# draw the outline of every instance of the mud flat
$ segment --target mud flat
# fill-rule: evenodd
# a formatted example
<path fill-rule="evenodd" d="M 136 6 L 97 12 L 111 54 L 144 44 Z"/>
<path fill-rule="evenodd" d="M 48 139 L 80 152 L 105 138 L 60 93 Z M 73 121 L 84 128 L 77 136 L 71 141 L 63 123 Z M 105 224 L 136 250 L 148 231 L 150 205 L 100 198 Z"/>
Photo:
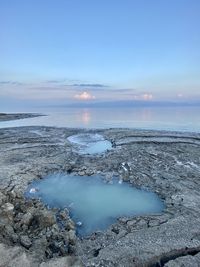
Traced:
<path fill-rule="evenodd" d="M 0 266 L 38 266 L 42 267 L 57 266 L 123 266 L 127 267 L 138 266 L 200 266 L 200 138 L 200 134 L 196 133 L 163 132 L 159 131 L 144 131 L 125 129 L 87 130 L 45 127 L 35 127 L 14 128 L 0 129 Z M 166 205 L 164 212 L 160 214 L 132 217 L 121 217 L 105 231 L 94 233 L 90 236 L 83 238 L 76 237 L 76 225 L 71 219 L 67 209 L 63 210 L 54 209 L 49 211 L 39 200 L 28 200 L 24 198 L 24 193 L 29 183 L 37 179 L 41 179 L 47 175 L 59 172 L 82 176 L 100 174 L 110 181 L 114 175 L 139 188 L 144 188 L 157 193 Z M 73 149 L 73 145 L 68 139 L 71 135 L 93 133 L 102 135 L 105 139 L 112 142 L 113 148 L 100 154 L 81 154 Z"/>

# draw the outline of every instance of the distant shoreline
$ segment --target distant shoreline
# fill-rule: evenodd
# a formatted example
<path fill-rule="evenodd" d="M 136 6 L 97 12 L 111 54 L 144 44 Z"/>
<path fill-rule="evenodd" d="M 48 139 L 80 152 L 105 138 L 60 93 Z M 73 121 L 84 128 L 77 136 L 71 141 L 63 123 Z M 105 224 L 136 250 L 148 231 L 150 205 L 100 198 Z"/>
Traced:
<path fill-rule="evenodd" d="M 43 114 L 33 113 L 0 113 L 0 121 L 5 121 L 16 120 L 20 119 L 31 118 L 35 117 L 44 116 Z"/>

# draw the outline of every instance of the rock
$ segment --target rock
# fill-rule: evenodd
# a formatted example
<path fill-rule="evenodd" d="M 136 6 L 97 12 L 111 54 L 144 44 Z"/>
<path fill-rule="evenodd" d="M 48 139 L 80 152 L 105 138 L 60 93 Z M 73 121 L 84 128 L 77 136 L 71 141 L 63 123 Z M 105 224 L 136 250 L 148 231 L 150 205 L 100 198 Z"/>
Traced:
<path fill-rule="evenodd" d="M 49 227 L 55 224 L 56 223 L 56 219 L 54 214 L 52 214 L 52 212 L 47 210 L 44 210 L 40 211 L 35 214 L 34 214 L 32 222 L 34 222 L 35 220 L 35 222 L 40 228 L 44 228 Z"/>
<path fill-rule="evenodd" d="M 37 258 L 42 260 L 42 258 L 43 260 L 45 256 L 46 258 L 45 251 L 47 248 L 49 243 L 48 242 L 46 236 L 42 236 L 41 238 L 33 239 L 32 241 L 32 245 L 31 250 L 34 251 L 35 255 L 37 255 Z"/>
<path fill-rule="evenodd" d="M 79 170 L 78 175 L 82 176 L 86 175 L 85 171 L 80 171 Z"/>
<path fill-rule="evenodd" d="M 14 231 L 13 227 L 9 224 L 8 224 L 6 225 L 5 226 L 5 231 L 7 235 L 11 236 L 14 232 Z"/>
<path fill-rule="evenodd" d="M 28 258 L 26 253 L 22 253 L 22 254 L 18 256 L 11 260 L 7 266 L 5 267 L 31 267 L 35 266 L 36 267 L 36 264 L 35 264 Z"/>
<path fill-rule="evenodd" d="M 56 238 L 59 232 L 59 228 L 57 224 L 54 224 L 51 228 L 51 234 L 53 238 Z"/>
<path fill-rule="evenodd" d="M 52 253 L 52 255 L 56 255 L 55 254 L 59 255 L 60 250 L 63 245 L 64 245 L 62 241 L 58 242 L 59 241 L 53 241 L 48 245 L 50 246 L 48 246 Z"/>
<path fill-rule="evenodd" d="M 11 239 L 13 243 L 17 243 L 19 240 L 19 238 L 17 234 L 15 233 L 14 233 L 10 236 L 10 240 Z"/>
<path fill-rule="evenodd" d="M 200 253 L 196 254 L 198 255 L 193 256 L 191 255 L 179 257 L 174 260 L 171 260 L 164 265 L 164 267 L 199 267 L 200 265 Z"/>
<path fill-rule="evenodd" d="M 16 192 L 13 190 L 9 192 L 10 199 L 11 198 L 13 198 L 11 199 L 16 198 Z"/>
<path fill-rule="evenodd" d="M 8 203 L 3 204 L 2 207 L 1 207 L 4 212 L 8 213 L 12 213 L 14 209 L 14 205 L 10 203 L 6 202 Z"/>
<path fill-rule="evenodd" d="M 5 201 L 6 200 L 6 196 L 2 193 L 0 191 L 0 206 L 2 206 L 2 205 Z"/>
<path fill-rule="evenodd" d="M 0 267 L 36 267 L 36 265 L 32 262 L 31 258 L 27 256 L 21 248 L 16 246 L 12 247 L 9 247 L 2 244 L 0 244 Z"/>
<path fill-rule="evenodd" d="M 68 230 L 74 230 L 75 228 L 75 223 L 71 220 L 73 219 L 68 219 L 66 227 Z"/>
<path fill-rule="evenodd" d="M 127 222 L 127 226 L 131 228 L 134 227 L 137 222 L 136 220 L 130 220 L 128 221 Z"/>
<path fill-rule="evenodd" d="M 33 218 L 33 214 L 29 212 L 25 213 L 27 214 L 24 214 L 21 220 L 21 224 L 23 224 L 29 226 L 30 225 Z"/>
<path fill-rule="evenodd" d="M 20 244 L 26 248 L 29 249 L 32 245 L 32 243 L 28 236 L 20 236 Z"/>
<path fill-rule="evenodd" d="M 119 234 L 120 229 L 119 229 L 118 225 L 114 225 L 111 229 L 111 231 L 115 233 L 115 234 Z"/>
<path fill-rule="evenodd" d="M 74 230 L 70 230 L 68 233 L 69 243 L 73 245 L 75 244 L 76 240 L 76 234 Z"/>
<path fill-rule="evenodd" d="M 120 239 L 126 235 L 127 233 L 127 231 L 126 230 L 122 230 L 118 233 L 117 238 Z"/>
<path fill-rule="evenodd" d="M 96 172 L 94 170 L 90 169 L 86 169 L 85 171 L 85 175 L 90 176 L 94 174 Z"/>
<path fill-rule="evenodd" d="M 13 215 L 14 205 L 10 203 L 6 203 L 2 205 L 1 208 L 0 215 L 0 219 L 6 223 L 11 223 L 13 220 Z"/>
<path fill-rule="evenodd" d="M 121 217 L 119 218 L 118 219 L 119 223 L 126 224 L 127 222 L 128 220 L 129 222 L 129 218 L 127 217 Z"/>
<path fill-rule="evenodd" d="M 69 219 L 69 212 L 67 208 L 63 209 L 65 210 L 60 211 L 59 215 L 61 220 L 65 220 L 65 221 Z"/>
<path fill-rule="evenodd" d="M 68 256 L 64 257 L 56 259 L 50 260 L 51 261 L 41 263 L 39 267 L 83 267 L 83 265 L 80 260 L 76 257 L 71 256 Z"/>

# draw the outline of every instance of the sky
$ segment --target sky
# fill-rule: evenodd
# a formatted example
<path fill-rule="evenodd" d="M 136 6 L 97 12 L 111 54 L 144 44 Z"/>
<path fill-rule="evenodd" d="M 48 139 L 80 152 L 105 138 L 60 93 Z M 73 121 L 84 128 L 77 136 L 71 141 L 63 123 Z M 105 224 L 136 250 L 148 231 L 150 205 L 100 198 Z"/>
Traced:
<path fill-rule="evenodd" d="M 83 0 L 0 0 L 0 106 L 12 106 L 16 104 L 24 105 L 28 104 L 53 105 L 64 104 L 68 105 L 86 102 L 97 103 L 125 101 L 133 101 L 154 102 L 158 101 L 187 102 L 200 102 L 200 0 Z"/>

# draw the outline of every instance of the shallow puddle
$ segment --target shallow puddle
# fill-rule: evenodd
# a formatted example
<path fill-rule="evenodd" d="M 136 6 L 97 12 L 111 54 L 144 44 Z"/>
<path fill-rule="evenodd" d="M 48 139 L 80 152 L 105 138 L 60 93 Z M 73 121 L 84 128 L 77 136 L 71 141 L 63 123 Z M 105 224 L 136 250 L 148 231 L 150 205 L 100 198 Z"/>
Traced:
<path fill-rule="evenodd" d="M 74 150 L 82 154 L 93 154 L 102 153 L 112 148 L 112 143 L 107 140 L 105 140 L 103 136 L 98 134 L 92 134 L 89 133 L 85 134 L 79 134 L 71 136 L 67 138 L 74 146 Z"/>
<path fill-rule="evenodd" d="M 62 174 L 58 174 L 56 175 L 48 176 L 41 180 L 33 182 L 28 188 L 26 195 L 28 197 L 41 198 L 42 201 L 50 207 L 67 208 L 69 209 L 71 217 L 77 223 L 77 231 L 80 236 L 88 235 L 95 231 L 107 229 L 106 228 L 110 225 L 115 222 L 118 217 L 139 215 L 156 213 L 160 213 L 164 209 L 164 205 L 157 195 L 151 192 L 137 189 L 126 183 L 121 183 L 116 179 L 114 179 L 112 184 L 105 183 L 100 176 L 74 176 Z"/>

